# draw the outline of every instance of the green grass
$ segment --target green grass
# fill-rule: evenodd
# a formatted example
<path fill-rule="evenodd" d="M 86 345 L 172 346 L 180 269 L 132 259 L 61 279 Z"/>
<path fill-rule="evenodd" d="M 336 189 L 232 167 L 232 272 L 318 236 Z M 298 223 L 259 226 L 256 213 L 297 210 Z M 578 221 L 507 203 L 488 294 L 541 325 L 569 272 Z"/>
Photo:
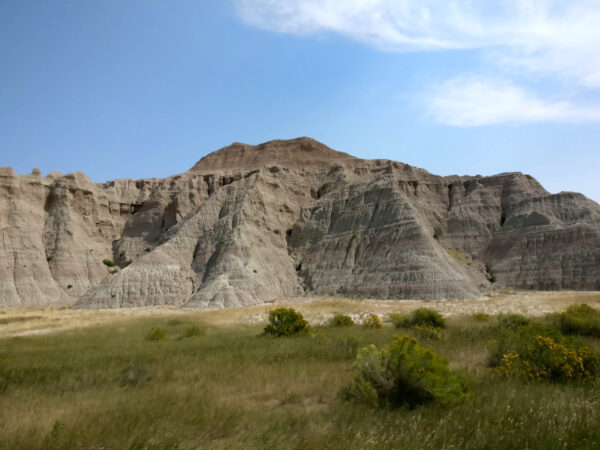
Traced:
<path fill-rule="evenodd" d="M 372 343 L 380 347 L 390 343 L 394 335 L 413 334 L 411 329 L 348 327 L 315 327 L 307 336 L 279 338 L 260 336 L 263 326 L 217 327 L 204 324 L 193 314 L 183 317 L 139 318 L 126 322 L 51 335 L 0 340 L 0 448 L 92 448 L 133 449 L 204 448 L 221 449 L 308 448 L 371 449 L 416 448 L 523 449 L 598 448 L 600 444 L 600 391 L 590 383 L 555 384 L 503 378 L 487 371 L 487 344 L 498 332 L 497 327 L 465 317 L 448 320 L 448 327 L 441 340 L 418 337 L 421 346 L 431 348 L 449 361 L 451 369 L 464 370 L 472 381 L 470 398 L 454 407 L 443 407 L 433 404 L 414 409 L 376 410 L 344 401 L 339 392 L 354 379 L 353 362 L 356 349 Z M 180 339 L 188 326 L 199 325 L 207 334 L 193 339 Z M 155 326 L 166 330 L 166 339 L 148 342 L 144 335 Z M 598 339 L 587 338 L 597 349 Z"/>

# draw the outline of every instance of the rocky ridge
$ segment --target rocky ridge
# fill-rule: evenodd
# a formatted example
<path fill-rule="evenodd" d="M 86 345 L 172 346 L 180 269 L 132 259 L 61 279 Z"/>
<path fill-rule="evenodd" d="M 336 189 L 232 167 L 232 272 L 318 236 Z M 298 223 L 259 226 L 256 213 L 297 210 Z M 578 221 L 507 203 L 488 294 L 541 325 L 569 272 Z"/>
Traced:
<path fill-rule="evenodd" d="M 256 146 L 236 143 L 205 156 L 186 173 L 164 179 L 118 180 L 102 184 L 92 183 L 83 173 L 40 175 L 39 171 L 19 177 L 9 168 L 0 169 L 0 308 L 53 304 L 73 304 L 79 308 L 110 308 L 169 304 L 195 308 L 218 308 L 249 305 L 304 294 L 390 299 L 434 299 L 478 297 L 498 287 L 550 290 L 600 290 L 600 206 L 579 193 L 550 194 L 531 177 L 516 172 L 488 177 L 440 177 L 405 164 L 384 160 L 362 160 L 331 149 L 313 139 L 301 138 L 287 141 L 272 141 Z M 114 261 L 116 268 L 108 267 L 103 261 Z"/>

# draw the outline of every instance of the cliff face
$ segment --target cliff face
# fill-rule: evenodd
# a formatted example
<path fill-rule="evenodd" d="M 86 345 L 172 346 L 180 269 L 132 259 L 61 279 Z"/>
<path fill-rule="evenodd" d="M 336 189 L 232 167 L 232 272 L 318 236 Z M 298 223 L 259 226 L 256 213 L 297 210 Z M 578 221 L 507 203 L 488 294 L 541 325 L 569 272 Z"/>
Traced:
<path fill-rule="evenodd" d="M 139 306 L 170 304 L 201 308 L 240 306 L 308 293 L 381 298 L 461 298 L 478 296 L 498 286 L 531 289 L 600 289 L 600 205 L 577 193 L 548 194 L 533 178 L 517 173 L 485 177 L 439 177 L 401 163 L 380 160 L 366 161 L 335 151 L 309 138 L 287 141 L 273 141 L 257 146 L 234 144 L 204 157 L 189 172 L 165 179 L 119 180 L 103 184 L 91 183 L 82 173 L 16 176 L 11 169 L 0 169 L 0 308 L 59 303 L 85 308 Z M 119 266 L 115 271 L 102 263 L 107 258 Z"/>

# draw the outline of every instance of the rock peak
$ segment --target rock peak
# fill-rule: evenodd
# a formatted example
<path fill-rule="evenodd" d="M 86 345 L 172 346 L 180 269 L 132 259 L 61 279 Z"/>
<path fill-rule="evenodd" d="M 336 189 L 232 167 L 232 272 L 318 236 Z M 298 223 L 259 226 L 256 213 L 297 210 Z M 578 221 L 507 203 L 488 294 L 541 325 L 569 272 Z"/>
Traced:
<path fill-rule="evenodd" d="M 271 165 L 279 165 L 291 168 L 318 167 L 326 167 L 336 163 L 358 160 L 355 157 L 332 149 L 316 140 L 306 137 L 301 137 L 296 139 L 284 140 L 271 140 L 258 145 L 253 145 L 237 142 L 211 153 L 204 157 L 192 167 L 191 172 L 234 171 L 254 169 Z"/>

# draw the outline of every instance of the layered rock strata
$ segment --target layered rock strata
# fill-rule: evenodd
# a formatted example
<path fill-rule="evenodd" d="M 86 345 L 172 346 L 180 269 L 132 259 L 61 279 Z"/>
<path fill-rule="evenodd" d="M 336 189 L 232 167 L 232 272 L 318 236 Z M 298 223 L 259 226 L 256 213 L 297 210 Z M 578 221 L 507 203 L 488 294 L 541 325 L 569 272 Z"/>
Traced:
<path fill-rule="evenodd" d="M 82 173 L 16 176 L 11 169 L 0 169 L 0 308 L 62 303 L 82 308 L 108 308 L 157 305 L 179 305 L 196 308 L 218 308 L 249 305 L 302 294 L 378 298 L 462 298 L 479 296 L 495 288 L 600 290 L 600 205 L 575 192 L 551 195 L 530 176 L 512 173 L 488 177 L 440 177 L 401 163 L 384 160 L 362 160 L 333 150 L 313 140 L 304 138 L 287 141 L 273 141 L 257 146 L 236 143 L 206 156 L 186 173 L 164 179 L 118 180 L 103 184 L 92 183 Z"/>

